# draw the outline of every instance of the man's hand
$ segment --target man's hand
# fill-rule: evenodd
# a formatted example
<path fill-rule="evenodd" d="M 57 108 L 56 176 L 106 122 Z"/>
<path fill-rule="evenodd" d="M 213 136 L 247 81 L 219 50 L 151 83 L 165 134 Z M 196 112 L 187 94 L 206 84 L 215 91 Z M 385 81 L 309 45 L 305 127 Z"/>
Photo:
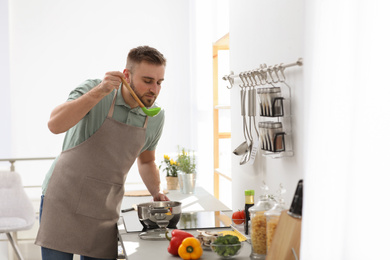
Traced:
<path fill-rule="evenodd" d="M 110 72 L 107 72 L 104 77 L 101 83 L 97 86 L 96 85 L 96 90 L 100 90 L 99 91 L 103 96 L 107 95 L 112 92 L 113 89 L 119 89 L 120 84 L 122 83 L 121 78 L 123 77 L 124 79 L 125 75 L 124 74 L 118 71 L 114 71 Z"/>
<path fill-rule="evenodd" d="M 156 201 L 170 201 L 170 199 L 162 192 L 161 192 L 157 193 L 157 194 L 153 196 L 153 200 Z"/>

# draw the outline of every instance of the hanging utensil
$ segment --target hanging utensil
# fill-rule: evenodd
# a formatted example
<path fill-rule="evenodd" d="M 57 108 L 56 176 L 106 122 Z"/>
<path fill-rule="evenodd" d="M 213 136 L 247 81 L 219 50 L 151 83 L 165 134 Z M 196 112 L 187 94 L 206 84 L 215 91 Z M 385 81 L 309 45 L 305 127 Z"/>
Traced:
<path fill-rule="evenodd" d="M 250 102 L 248 102 L 249 106 L 248 107 L 248 115 L 251 120 L 253 124 L 253 128 L 255 129 L 255 134 L 252 134 L 252 131 L 251 134 L 251 150 L 248 156 L 247 161 L 249 164 L 253 164 L 256 158 L 257 153 L 259 145 L 259 132 L 257 128 L 256 121 L 256 106 L 257 102 L 256 97 L 256 90 L 255 86 L 257 85 L 257 81 L 253 82 L 251 77 L 249 77 L 249 78 L 251 82 L 251 88 L 249 91 L 249 98 Z M 252 130 L 252 125 L 250 125 L 250 126 L 251 132 Z"/>
<path fill-rule="evenodd" d="M 253 124 L 256 131 L 257 139 L 258 142 L 259 140 L 259 133 L 256 122 L 256 115 L 257 109 L 256 109 L 258 101 L 257 103 L 257 99 L 256 94 L 257 92 L 256 87 L 258 84 L 256 80 L 254 71 L 253 70 L 250 74 L 253 79 L 254 82 L 252 92 L 252 99 L 253 101 L 251 111 L 252 109 L 252 113 L 254 124 Z M 252 80 L 251 81 L 252 83 Z"/>
<path fill-rule="evenodd" d="M 246 140 L 247 140 L 246 131 L 246 124 L 245 101 L 245 96 L 246 92 L 243 89 L 243 87 L 241 87 L 240 95 L 241 99 L 241 115 L 243 119 L 243 131 L 245 139 Z M 247 152 L 248 148 L 248 143 L 249 142 L 245 141 L 239 145 L 233 152 L 233 154 L 238 155 L 242 155 Z"/>
<path fill-rule="evenodd" d="M 250 160 L 251 156 L 253 142 L 252 129 L 252 111 L 254 111 L 250 108 L 253 106 L 252 89 L 252 85 L 254 84 L 250 84 L 247 78 L 247 74 L 243 74 L 244 78 L 246 81 L 249 88 L 248 93 L 248 98 L 247 107 L 249 123 L 246 127 L 248 140 L 248 151 L 245 153 L 240 162 L 240 165 L 246 164 Z"/>
<path fill-rule="evenodd" d="M 123 78 L 121 78 L 121 79 L 123 83 L 129 91 L 132 96 L 144 112 L 147 116 L 153 117 L 157 115 L 160 111 L 161 109 L 160 107 L 152 108 L 147 109 L 142 102 L 138 97 L 134 91 L 129 85 L 125 79 Z"/>

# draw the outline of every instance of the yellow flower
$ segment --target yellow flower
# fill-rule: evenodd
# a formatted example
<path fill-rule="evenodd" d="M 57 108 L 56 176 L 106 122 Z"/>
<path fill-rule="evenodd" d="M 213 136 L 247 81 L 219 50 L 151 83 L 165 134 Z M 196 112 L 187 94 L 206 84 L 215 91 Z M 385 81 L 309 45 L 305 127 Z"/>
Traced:
<path fill-rule="evenodd" d="M 170 157 L 168 155 L 164 155 L 164 159 L 170 160 Z"/>
<path fill-rule="evenodd" d="M 173 159 L 170 159 L 170 164 L 172 165 L 176 164 L 175 163 Z"/>

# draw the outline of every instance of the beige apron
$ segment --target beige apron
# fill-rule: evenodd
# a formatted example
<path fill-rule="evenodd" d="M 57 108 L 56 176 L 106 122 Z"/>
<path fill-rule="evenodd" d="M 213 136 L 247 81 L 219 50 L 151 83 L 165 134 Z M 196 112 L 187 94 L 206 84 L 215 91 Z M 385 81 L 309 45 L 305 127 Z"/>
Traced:
<path fill-rule="evenodd" d="M 102 125 L 92 136 L 82 143 L 68 150 L 62 152 L 57 162 L 45 194 L 40 227 L 35 244 L 60 251 L 98 258 L 116 258 L 118 245 L 116 225 L 119 217 L 119 212 L 124 192 L 124 185 L 127 174 L 145 143 L 145 133 L 148 119 L 147 117 L 143 128 L 127 125 L 112 119 L 116 97 L 115 94 L 109 113 Z"/>

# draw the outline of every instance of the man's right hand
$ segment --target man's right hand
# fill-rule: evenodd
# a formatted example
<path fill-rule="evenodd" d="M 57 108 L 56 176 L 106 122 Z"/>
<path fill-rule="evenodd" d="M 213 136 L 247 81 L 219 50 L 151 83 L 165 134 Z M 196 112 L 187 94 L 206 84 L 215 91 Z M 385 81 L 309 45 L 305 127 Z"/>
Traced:
<path fill-rule="evenodd" d="M 119 89 L 120 84 L 122 83 L 121 78 L 122 76 L 124 79 L 125 75 L 124 74 L 118 71 L 113 71 L 111 72 L 107 72 L 104 77 L 102 81 L 99 85 L 95 87 L 97 89 L 94 91 L 99 91 L 100 94 L 104 96 L 105 96 L 112 92 L 113 89 Z"/>

